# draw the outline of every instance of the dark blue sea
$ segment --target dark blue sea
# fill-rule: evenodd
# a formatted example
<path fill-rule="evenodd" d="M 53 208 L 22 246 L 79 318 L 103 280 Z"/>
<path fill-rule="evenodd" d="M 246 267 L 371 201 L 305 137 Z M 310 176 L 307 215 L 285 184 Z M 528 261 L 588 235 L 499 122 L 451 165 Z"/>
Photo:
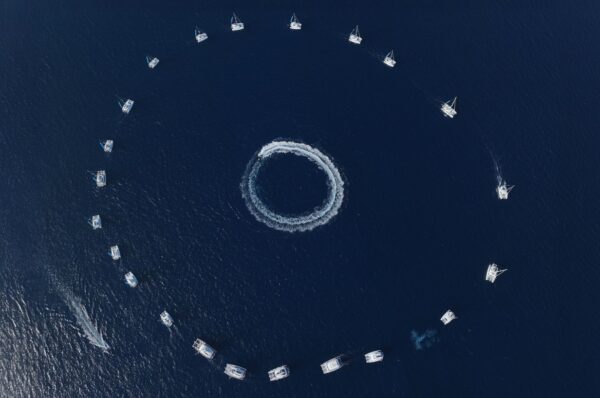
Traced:
<path fill-rule="evenodd" d="M 286 1 L 131 1 L 5 0 L 0 9 L 0 397 L 594 397 L 600 396 L 599 241 L 600 9 L 598 2 L 433 0 L 320 2 Z M 248 164 L 262 146 L 274 140 L 297 141 L 318 149 L 335 163 L 344 181 L 344 200 L 338 214 L 326 224 L 304 232 L 277 231 L 260 222 L 248 211 L 240 186 Z M 279 154 L 266 163 L 255 183 L 262 201 L 279 214 L 305 214 L 321 204 L 329 189 L 323 170 L 300 156 Z M 198 337 L 210 342 L 219 352 L 212 363 L 195 354 L 191 344 Z M 319 364 L 342 353 L 347 366 L 332 374 L 322 376 Z M 248 368 L 247 381 L 230 380 L 222 373 L 227 362 Z M 516 186 L 507 201 L 498 200 L 495 193 L 498 175 Z M 268 381 L 267 370 L 286 363 L 292 376 L 275 384 Z M 493 284 L 483 281 L 487 265 L 494 262 L 509 270 Z M 458 95 L 456 119 L 441 115 L 440 104 Z M 363 354 L 378 348 L 386 352 L 383 363 L 365 365 Z M 234 10 L 247 27 L 243 32 L 231 33 L 228 22 Z M 364 39 L 360 47 L 347 43 L 347 35 L 357 23 Z M 116 102 L 127 97 L 136 100 L 131 114 L 123 115 Z M 91 175 L 106 169 L 108 186 L 97 189 Z M 124 273 L 133 271 L 141 283 L 134 290 L 124 283 Z M 300 33 L 286 27 L 294 11 L 304 25 Z M 175 325 L 168 330 L 158 319 L 164 309 L 172 315 Z M 459 317 L 446 327 L 438 319 L 449 308 Z M 393 48 L 397 63 L 392 70 L 380 61 Z M 123 259 L 112 262 L 106 251 L 118 243 Z M 86 221 L 100 213 L 104 228 L 94 231 Z M 115 151 L 105 155 L 98 142 L 113 138 Z M 194 41 L 195 25 L 209 33 L 202 45 Z M 161 62 L 153 71 L 146 66 L 145 56 L 157 56 Z"/>

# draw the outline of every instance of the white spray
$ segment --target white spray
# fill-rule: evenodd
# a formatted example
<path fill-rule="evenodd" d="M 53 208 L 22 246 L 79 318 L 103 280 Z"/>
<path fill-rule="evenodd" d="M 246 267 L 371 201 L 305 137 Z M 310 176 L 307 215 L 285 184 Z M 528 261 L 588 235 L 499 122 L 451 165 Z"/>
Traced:
<path fill-rule="evenodd" d="M 79 298 L 74 295 L 72 291 L 61 283 L 55 275 L 49 270 L 50 280 L 60 297 L 68 307 L 85 336 L 91 344 L 107 352 L 110 347 L 105 340 L 97 326 L 97 324 L 93 322 L 84 306 Z"/>
<path fill-rule="evenodd" d="M 330 158 L 317 149 L 306 144 L 290 141 L 274 141 L 262 147 L 262 148 L 251 160 L 242 179 L 241 188 L 243 197 L 249 210 L 257 220 L 274 229 L 287 232 L 308 231 L 318 226 L 324 225 L 337 215 L 344 198 L 344 182 L 339 171 Z M 327 176 L 328 195 L 322 206 L 307 214 L 299 216 L 288 216 L 275 213 L 266 206 L 258 196 L 256 192 L 255 181 L 263 161 L 276 153 L 283 154 L 292 154 L 306 158 L 316 164 Z"/>
<path fill-rule="evenodd" d="M 106 351 L 110 348 L 106 341 L 104 339 L 96 324 L 91 319 L 86 309 L 79 298 L 64 289 L 61 289 L 61 295 L 64 301 L 67 305 L 81 328 L 85 336 L 91 344 Z"/>

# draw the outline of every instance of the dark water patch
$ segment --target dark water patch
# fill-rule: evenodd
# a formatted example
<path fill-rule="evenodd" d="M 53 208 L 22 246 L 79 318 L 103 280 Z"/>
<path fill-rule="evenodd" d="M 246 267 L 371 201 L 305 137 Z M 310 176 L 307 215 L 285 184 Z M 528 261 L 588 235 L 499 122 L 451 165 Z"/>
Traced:
<path fill-rule="evenodd" d="M 276 154 L 264 161 L 256 179 L 256 189 L 260 199 L 273 211 L 280 214 L 295 216 L 312 212 L 315 208 L 322 205 L 328 195 L 327 178 L 323 171 L 318 168 L 316 164 L 306 158 L 291 154 Z"/>

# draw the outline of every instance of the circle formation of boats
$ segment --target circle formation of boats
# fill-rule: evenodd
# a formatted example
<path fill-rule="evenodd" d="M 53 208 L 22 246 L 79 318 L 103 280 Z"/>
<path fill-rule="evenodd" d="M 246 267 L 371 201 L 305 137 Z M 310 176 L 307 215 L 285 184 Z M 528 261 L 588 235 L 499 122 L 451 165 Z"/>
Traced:
<path fill-rule="evenodd" d="M 344 199 L 344 182 L 338 169 L 330 158 L 317 149 L 304 143 L 293 141 L 280 141 L 276 140 L 264 145 L 249 162 L 243 176 L 241 185 L 242 195 L 251 214 L 259 221 L 274 229 L 287 232 L 308 231 L 318 226 L 324 225 L 337 215 Z M 276 154 L 289 154 L 304 157 L 318 166 L 327 176 L 328 194 L 322 205 L 308 214 L 297 216 L 290 216 L 279 214 L 270 210 L 260 198 L 256 191 L 256 179 L 263 163 Z M 201 339 L 196 339 L 192 346 L 195 352 L 209 360 L 213 360 L 218 351 Z M 321 369 L 324 375 L 339 370 L 347 363 L 344 355 L 338 355 L 322 363 Z M 246 369 L 238 365 L 227 363 L 223 372 L 231 378 L 242 380 L 246 378 Z M 290 376 L 290 369 L 286 364 L 268 371 L 269 381 L 276 381 Z M 442 103 L 440 109 L 443 115 L 451 119 L 456 116 L 456 97 L 449 101 Z M 493 283 L 499 275 L 506 271 L 493 262 L 488 266 L 485 276 L 486 281 Z M 498 174 L 498 184 L 496 192 L 499 199 L 505 200 L 512 189 Z M 364 361 L 369 364 L 383 361 L 384 353 L 380 349 L 364 354 Z M 94 173 L 94 179 L 98 188 L 104 188 L 107 183 L 106 171 L 100 170 Z M 129 114 L 134 106 L 133 99 L 120 99 L 119 106 L 124 115 Z M 363 39 L 357 27 L 349 34 L 348 41 L 355 45 L 360 45 Z M 244 23 L 234 14 L 231 20 L 231 30 L 235 32 L 244 30 Z M 168 328 L 174 325 L 174 321 L 170 314 L 165 310 L 160 315 L 159 320 Z M 447 310 L 439 320 L 446 325 L 458 318 L 452 310 Z M 139 283 L 133 272 L 127 272 L 124 277 L 126 283 L 134 289 Z M 109 256 L 116 261 L 122 259 L 118 245 L 110 246 Z M 289 29 L 297 31 L 302 29 L 302 25 L 294 13 L 290 21 Z M 112 153 L 114 140 L 105 140 L 99 144 L 105 153 Z M 208 35 L 196 27 L 194 34 L 197 43 L 201 43 L 208 39 Z M 88 221 L 94 230 L 102 228 L 100 215 L 95 215 Z M 382 61 L 386 65 L 392 69 L 395 65 L 393 51 L 390 51 Z M 159 65 L 159 58 L 146 56 L 146 63 L 151 70 Z"/>
<path fill-rule="evenodd" d="M 344 183 L 339 171 L 331 159 L 319 150 L 309 145 L 293 141 L 273 141 L 262 147 L 251 160 L 242 179 L 241 187 L 242 195 L 250 212 L 257 220 L 274 229 L 287 232 L 308 231 L 318 226 L 327 224 L 338 212 L 342 204 L 344 196 Z M 328 194 L 322 205 L 310 213 L 296 216 L 290 216 L 277 213 L 271 210 L 260 198 L 256 191 L 256 179 L 261 168 L 265 161 L 275 154 L 291 154 L 306 158 L 318 166 L 327 175 Z"/>

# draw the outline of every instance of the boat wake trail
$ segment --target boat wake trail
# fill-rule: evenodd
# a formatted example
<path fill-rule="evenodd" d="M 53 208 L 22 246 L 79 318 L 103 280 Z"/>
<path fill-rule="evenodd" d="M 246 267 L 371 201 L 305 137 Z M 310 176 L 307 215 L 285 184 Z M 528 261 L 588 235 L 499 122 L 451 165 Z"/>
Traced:
<path fill-rule="evenodd" d="M 332 218 L 336 216 L 342 204 L 344 196 L 344 183 L 339 171 L 330 158 L 317 149 L 302 143 L 291 141 L 273 141 L 260 149 L 250 161 L 243 176 L 241 186 L 242 195 L 250 212 L 257 220 L 274 229 L 289 232 L 301 232 L 311 230 L 319 226 L 327 224 Z M 307 158 L 318 166 L 327 176 L 328 195 L 321 206 L 307 214 L 291 216 L 279 214 L 271 211 L 257 195 L 255 185 L 257 176 L 264 162 L 273 154 L 291 154 Z"/>
<path fill-rule="evenodd" d="M 71 293 L 61 288 L 61 295 L 64 301 L 67 305 L 81 328 L 85 336 L 93 346 L 100 348 L 106 352 L 110 347 L 104 339 L 96 324 L 91 319 L 80 299 L 76 297 Z"/>
<path fill-rule="evenodd" d="M 496 179 L 498 184 L 501 184 L 503 180 L 501 172 L 501 168 L 499 162 L 497 158 L 487 144 L 485 144 L 486 147 L 493 163 Z"/>

